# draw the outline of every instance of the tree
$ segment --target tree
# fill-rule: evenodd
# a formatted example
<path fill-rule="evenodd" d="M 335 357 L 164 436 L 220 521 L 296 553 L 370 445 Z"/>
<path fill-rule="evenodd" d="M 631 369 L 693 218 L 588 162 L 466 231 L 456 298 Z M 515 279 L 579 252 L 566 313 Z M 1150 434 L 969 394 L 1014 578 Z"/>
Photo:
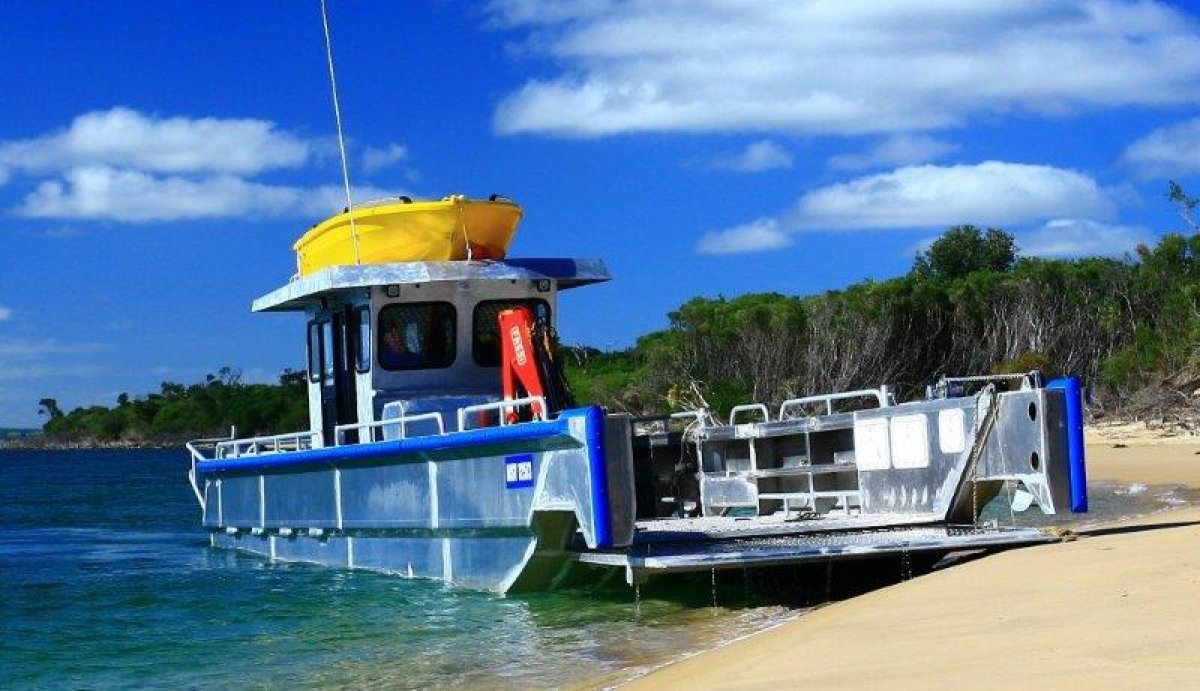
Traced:
<path fill-rule="evenodd" d="M 1200 225 L 1195 217 L 1195 212 L 1200 203 L 1200 198 L 1189 196 L 1181 184 L 1175 181 L 1169 181 L 1168 199 L 1175 204 L 1180 215 L 1193 232 L 1200 232 Z"/>
<path fill-rule="evenodd" d="M 951 280 L 961 278 L 980 271 L 1007 272 L 1014 266 L 1017 255 L 1017 245 L 1012 235 L 1000 229 L 989 228 L 985 231 L 973 225 L 960 225 L 949 229 L 925 251 L 916 258 L 913 269 L 919 276 Z"/>
<path fill-rule="evenodd" d="M 59 407 L 55 398 L 44 398 L 39 401 L 39 415 L 46 415 L 51 421 L 63 417 L 63 413 Z"/>
<path fill-rule="evenodd" d="M 285 388 L 303 388 L 307 386 L 308 376 L 306 370 L 293 370 L 289 368 L 283 371 L 279 378 L 279 385 Z"/>

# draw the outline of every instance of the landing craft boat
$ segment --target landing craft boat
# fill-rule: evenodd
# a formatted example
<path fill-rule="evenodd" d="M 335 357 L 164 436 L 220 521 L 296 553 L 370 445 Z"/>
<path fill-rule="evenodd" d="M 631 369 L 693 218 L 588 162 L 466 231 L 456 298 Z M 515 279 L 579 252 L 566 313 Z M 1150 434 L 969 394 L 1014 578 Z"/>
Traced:
<path fill-rule="evenodd" d="M 192 441 L 189 478 L 213 545 L 255 552 L 277 559 L 374 569 L 503 592 L 553 589 L 622 573 L 631 585 L 658 574 L 1004 547 L 1052 540 L 1035 529 L 980 524 L 982 507 L 1006 487 L 1014 511 L 1036 504 L 1043 513 L 1086 510 L 1080 391 L 1074 378 L 1044 383 L 1036 372 L 1013 376 L 945 379 L 928 388 L 925 399 L 899 403 L 888 387 L 798 397 L 772 409 L 758 402 L 734 407 L 726 425 L 702 409 L 648 420 L 570 402 L 549 344 L 561 292 L 610 280 L 603 262 L 593 259 L 429 260 L 357 264 L 344 260 L 307 273 L 253 302 L 254 312 L 296 311 L 306 316 L 310 428 L 290 434 Z"/>

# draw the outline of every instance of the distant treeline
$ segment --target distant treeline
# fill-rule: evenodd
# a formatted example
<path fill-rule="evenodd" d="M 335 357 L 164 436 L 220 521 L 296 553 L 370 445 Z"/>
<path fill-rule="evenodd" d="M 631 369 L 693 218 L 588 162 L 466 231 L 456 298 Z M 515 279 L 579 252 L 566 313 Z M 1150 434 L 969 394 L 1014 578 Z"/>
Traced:
<path fill-rule="evenodd" d="M 242 436 L 306 429 L 309 425 L 307 407 L 306 378 L 304 372 L 285 370 L 277 384 L 247 384 L 242 382 L 240 371 L 226 366 L 216 374 L 207 375 L 204 382 L 188 386 L 171 382 L 162 382 L 159 392 L 136 398 L 121 393 L 114 407 L 95 406 L 77 408 L 67 413 L 60 410 L 55 399 L 47 398 L 40 401 L 40 412 L 49 418 L 42 429 L 47 437 L 62 441 L 152 443 L 178 442 L 197 437 L 228 435 L 231 427 L 236 427 Z"/>
<path fill-rule="evenodd" d="M 1022 257 L 1010 233 L 967 225 L 951 228 L 918 257 L 908 274 L 886 281 L 866 281 L 820 295 L 750 294 L 735 298 L 694 298 L 669 314 L 669 328 L 642 336 L 630 349 L 606 353 L 589 347 L 567 347 L 561 356 L 577 399 L 639 414 L 663 413 L 707 404 L 720 416 L 736 403 L 777 403 L 789 397 L 890 384 L 903 398 L 916 395 L 940 376 L 1039 370 L 1048 375 L 1081 375 L 1092 390 L 1093 410 L 1138 414 L 1192 408 L 1200 391 L 1200 235 L 1166 235 L 1155 246 L 1137 246 L 1124 257 L 1057 260 Z M 116 407 L 91 406 L 63 413 L 53 399 L 41 400 L 47 438 L 137 442 L 229 434 L 232 425 L 243 435 L 293 431 L 308 428 L 305 373 L 286 370 L 277 385 L 244 384 L 237 370 L 225 368 L 190 387 L 164 381 L 159 392 L 142 397 L 119 396 Z M 1193 229 L 1197 200 L 1172 183 L 1171 196 Z"/>
<path fill-rule="evenodd" d="M 907 275 L 884 281 L 867 281 L 821 295 L 799 297 L 770 293 L 689 301 L 669 315 L 669 328 L 641 337 L 633 348 L 615 353 L 575 347 L 565 358 L 577 397 L 644 415 L 707 404 L 720 416 L 735 404 L 753 402 L 776 404 L 790 397 L 890 384 L 903 397 L 918 395 L 939 376 L 1040 370 L 1047 374 L 1078 374 L 1091 386 L 1094 411 L 1138 415 L 1191 408 L 1200 389 L 1200 236 L 1167 235 L 1153 247 L 1139 246 L 1122 259 L 1096 258 L 1050 260 L 1019 256 L 1012 236 L 1000 230 L 963 226 L 950 229 L 918 258 Z"/>

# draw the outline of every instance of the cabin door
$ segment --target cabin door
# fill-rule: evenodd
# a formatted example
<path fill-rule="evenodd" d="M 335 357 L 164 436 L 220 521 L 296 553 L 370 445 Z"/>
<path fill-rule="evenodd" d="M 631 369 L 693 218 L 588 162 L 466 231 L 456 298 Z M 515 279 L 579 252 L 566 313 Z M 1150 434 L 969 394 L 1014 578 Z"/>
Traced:
<path fill-rule="evenodd" d="M 357 313 L 350 307 L 332 314 L 331 320 L 324 325 L 330 330 L 324 339 L 326 354 L 333 371 L 322 381 L 322 410 L 323 434 L 326 446 L 331 446 L 336 443 L 335 426 L 357 423 L 356 356 L 355 349 L 358 337 Z M 352 430 L 343 434 L 342 443 L 358 443 L 358 434 Z"/>

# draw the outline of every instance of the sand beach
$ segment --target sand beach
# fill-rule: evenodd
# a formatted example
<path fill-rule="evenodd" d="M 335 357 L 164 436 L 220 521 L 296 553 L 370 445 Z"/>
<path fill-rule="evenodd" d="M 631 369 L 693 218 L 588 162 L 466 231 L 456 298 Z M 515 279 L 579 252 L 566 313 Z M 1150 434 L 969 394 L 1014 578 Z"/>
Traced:
<path fill-rule="evenodd" d="M 777 627 L 663 667 L 628 684 L 634 688 L 877 688 L 900 689 L 959 688 L 1193 688 L 1200 679 L 1200 507 L 1189 506 L 1078 530 L 1076 539 L 1054 544 L 1002 552 L 826 606 Z M 1200 442 L 1194 437 L 1164 436 L 1137 424 L 1088 430 L 1088 481 L 1200 488 Z"/>

